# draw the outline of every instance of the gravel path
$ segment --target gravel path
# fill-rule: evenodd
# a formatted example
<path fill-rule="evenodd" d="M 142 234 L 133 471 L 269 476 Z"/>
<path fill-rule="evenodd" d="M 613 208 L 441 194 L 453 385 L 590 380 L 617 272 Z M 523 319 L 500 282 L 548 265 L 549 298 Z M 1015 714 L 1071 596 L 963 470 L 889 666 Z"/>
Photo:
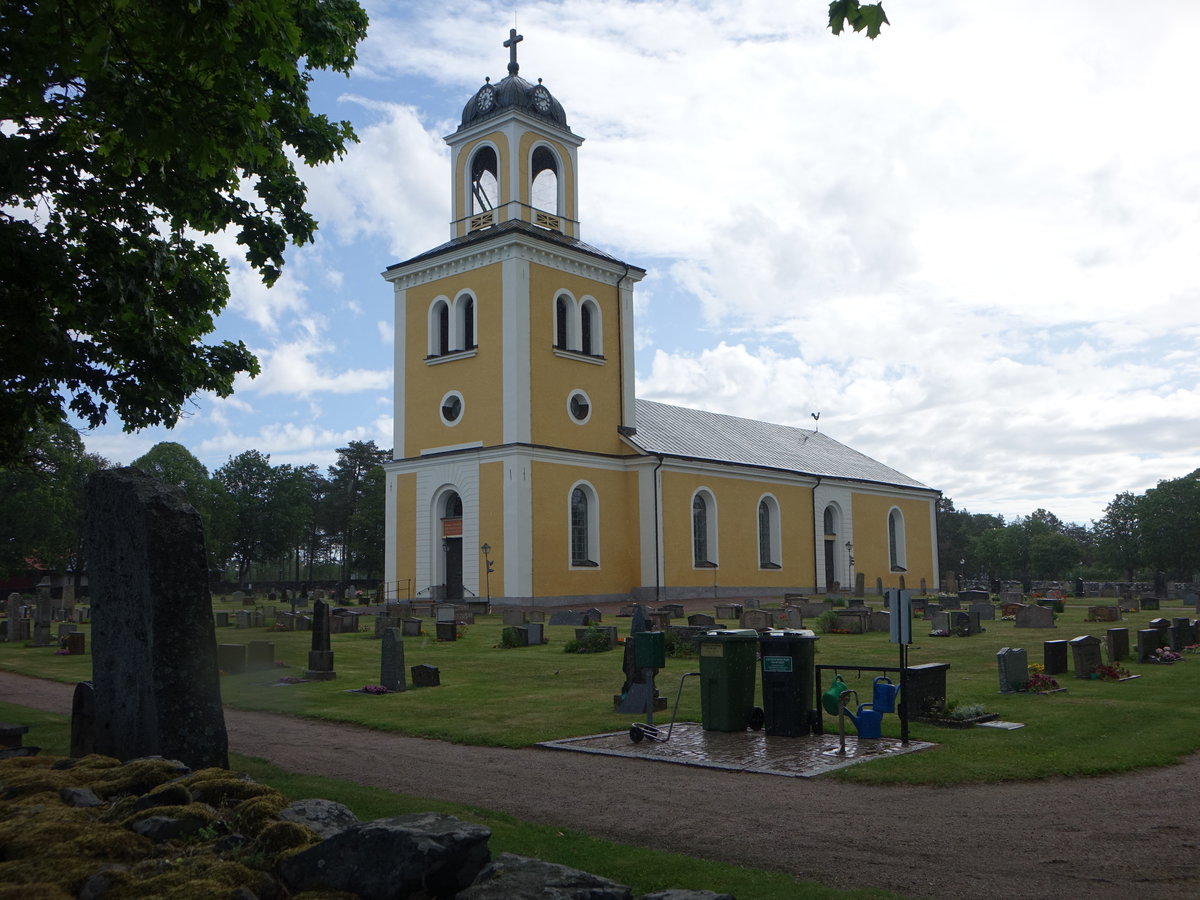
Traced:
<path fill-rule="evenodd" d="M 231 749 L 270 760 L 291 771 L 323 775 L 411 794 L 476 805 L 519 817 L 624 842 L 789 873 L 836 887 L 877 887 L 916 897 L 1141 898 L 1200 896 L 1200 856 L 1196 831 L 1200 816 L 1200 756 L 1192 756 L 1179 766 L 1119 776 L 944 788 L 862 786 L 815 779 L 782 778 L 532 748 L 516 750 L 462 746 L 265 713 L 226 710 Z M 0 672 L 0 695 L 10 702 L 69 715 L 72 686 Z"/>

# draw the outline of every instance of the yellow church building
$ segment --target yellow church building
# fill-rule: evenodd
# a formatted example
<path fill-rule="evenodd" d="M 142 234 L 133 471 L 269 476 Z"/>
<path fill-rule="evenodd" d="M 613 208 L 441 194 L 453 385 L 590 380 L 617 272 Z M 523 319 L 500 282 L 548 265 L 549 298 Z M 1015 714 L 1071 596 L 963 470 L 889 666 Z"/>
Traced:
<path fill-rule="evenodd" d="M 633 291 L 646 272 L 580 240 L 578 137 L 570 130 L 563 108 L 545 86 L 519 77 L 516 31 L 510 31 L 508 77 L 484 84 L 465 106 L 460 127 L 446 139 L 451 151 L 451 240 L 384 271 L 395 302 L 394 459 L 386 465 L 386 582 L 431 599 L 490 596 L 494 602 L 546 606 L 591 604 L 632 598 L 645 601 L 815 593 L 851 588 L 861 572 L 869 588 L 937 584 L 936 491 L 818 432 L 636 399 L 634 394 Z"/>

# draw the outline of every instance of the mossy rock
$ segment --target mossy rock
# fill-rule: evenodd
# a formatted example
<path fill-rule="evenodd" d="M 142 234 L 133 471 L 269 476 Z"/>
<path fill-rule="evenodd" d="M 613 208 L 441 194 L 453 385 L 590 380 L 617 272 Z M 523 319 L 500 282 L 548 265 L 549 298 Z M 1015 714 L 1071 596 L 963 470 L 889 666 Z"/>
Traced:
<path fill-rule="evenodd" d="M 255 838 L 264 827 L 277 820 L 279 812 L 288 805 L 288 801 L 280 793 L 276 792 L 246 800 L 234 807 L 231 813 L 232 824 L 237 831 Z"/>
<path fill-rule="evenodd" d="M 61 896 L 50 891 L 51 887 L 62 892 L 62 896 L 76 897 L 80 886 L 87 880 L 97 867 L 96 860 L 61 857 L 30 857 L 0 863 L 0 898 L 19 897 Z M 24 893 L 3 893 L 3 889 L 10 889 L 18 886 Z M 36 891 L 40 889 L 46 889 L 45 895 Z"/>
<path fill-rule="evenodd" d="M 257 872 L 237 863 L 214 858 L 190 857 L 174 861 L 151 861 L 124 873 L 117 873 L 113 885 L 104 895 L 105 900 L 153 900 L 166 897 L 176 900 L 210 900 L 215 897 L 225 897 L 238 888 L 248 888 L 257 894 L 262 893 L 264 882 L 269 880 L 265 873 Z"/>
<path fill-rule="evenodd" d="M 262 828 L 255 841 L 255 848 L 266 856 L 274 858 L 285 852 L 297 850 L 318 843 L 319 837 L 310 829 L 297 823 L 282 821 L 274 821 Z"/>
<path fill-rule="evenodd" d="M 170 806 L 158 806 L 137 810 L 129 814 L 121 823 L 125 828 L 130 828 L 141 820 L 154 817 L 159 817 L 175 819 L 188 819 L 207 824 L 214 824 L 218 819 L 216 812 L 209 805 L 196 802 L 187 804 Z"/>
<path fill-rule="evenodd" d="M 255 782 L 242 780 L 229 776 L 227 772 L 224 780 L 213 779 L 207 780 L 191 786 L 195 798 L 214 806 L 229 805 L 257 797 L 276 795 L 282 796 L 276 789 Z"/>
<path fill-rule="evenodd" d="M 180 777 L 179 762 L 161 759 L 141 759 L 96 773 L 96 777 L 91 782 L 90 787 L 100 798 L 107 799 L 124 795 L 141 795 Z"/>
<path fill-rule="evenodd" d="M 74 900 L 76 895 L 55 884 L 39 883 L 26 883 L 24 884 L 0 884 L 0 900 Z"/>
<path fill-rule="evenodd" d="M 100 824 L 91 824 L 80 834 L 64 843 L 62 849 L 71 854 L 96 860 L 130 862 L 142 859 L 154 851 L 153 842 L 146 838 L 118 825 Z"/>
<path fill-rule="evenodd" d="M 133 805 L 135 809 L 140 810 L 170 806 L 185 806 L 195 801 L 191 792 L 186 786 L 178 783 L 170 783 L 151 791 L 135 801 Z"/>

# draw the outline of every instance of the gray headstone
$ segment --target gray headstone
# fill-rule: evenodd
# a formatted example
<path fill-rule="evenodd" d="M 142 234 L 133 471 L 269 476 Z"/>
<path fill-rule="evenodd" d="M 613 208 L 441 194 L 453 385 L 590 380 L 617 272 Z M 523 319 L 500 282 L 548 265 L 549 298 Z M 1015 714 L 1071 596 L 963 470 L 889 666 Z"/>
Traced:
<path fill-rule="evenodd" d="M 1070 642 L 1076 678 L 1086 679 L 1091 677 L 1094 668 L 1103 664 L 1100 638 L 1090 635 L 1084 635 L 1074 638 Z"/>
<path fill-rule="evenodd" d="M 774 623 L 772 614 L 770 611 L 758 609 L 747 609 L 740 618 L 740 627 L 744 629 L 766 630 L 772 628 Z"/>
<path fill-rule="evenodd" d="M 404 646 L 400 629 L 392 627 L 385 630 L 382 637 L 382 644 L 380 678 L 380 683 L 390 691 L 399 692 L 406 691 L 407 687 L 405 673 Z"/>
<path fill-rule="evenodd" d="M 1052 609 L 1035 605 L 1023 605 L 1016 611 L 1015 627 L 1022 628 L 1056 628 Z"/>
<path fill-rule="evenodd" d="M 273 641 L 258 640 L 248 642 L 246 664 L 249 670 L 263 670 L 272 668 L 274 664 L 274 645 Z"/>
<path fill-rule="evenodd" d="M 968 610 L 972 613 L 976 614 L 981 621 L 995 620 L 995 606 L 990 603 L 973 603 Z"/>
<path fill-rule="evenodd" d="M 581 627 L 588 624 L 588 618 L 586 613 L 571 611 L 559 611 L 552 614 L 550 618 L 549 625 L 553 626 L 560 625 L 564 625 L 576 627 Z M 637 618 L 635 614 L 635 623 Z"/>
<path fill-rule="evenodd" d="M 123 760 L 154 755 L 180 760 L 193 768 L 228 767 L 228 742 L 222 708 L 206 554 L 200 516 L 186 501 L 181 490 L 158 483 L 135 468 L 100 471 L 88 481 L 85 528 L 91 608 L 95 726 L 94 751 Z"/>
<path fill-rule="evenodd" d="M 1028 664 L 1026 651 L 1021 648 L 1002 648 L 997 654 L 997 661 L 999 688 L 1001 693 L 1010 693 L 1016 691 L 1028 682 Z"/>

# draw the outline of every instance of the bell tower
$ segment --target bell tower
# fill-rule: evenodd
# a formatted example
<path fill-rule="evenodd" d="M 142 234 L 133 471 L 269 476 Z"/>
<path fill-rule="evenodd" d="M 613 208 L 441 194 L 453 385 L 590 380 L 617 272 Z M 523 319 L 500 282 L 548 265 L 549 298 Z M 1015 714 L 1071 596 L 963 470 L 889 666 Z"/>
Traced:
<path fill-rule="evenodd" d="M 413 595 L 455 599 L 487 591 L 513 599 L 578 592 L 598 575 L 598 531 L 583 526 L 598 514 L 601 492 L 619 510 L 627 490 L 623 458 L 637 453 L 626 438 L 634 431 L 633 289 L 645 272 L 579 240 L 577 152 L 583 141 L 570 130 L 563 107 L 543 83 L 521 78 L 516 53 L 522 38 L 513 28 L 504 44 L 509 52 L 507 76 L 494 84 L 489 78 L 465 103 L 460 126 L 445 139 L 451 150 L 451 240 L 388 268 L 383 275 L 395 291 L 394 458 L 387 466 L 387 581 L 410 581 Z M 561 550 L 551 569 L 537 570 L 535 560 L 551 541 Z M 569 509 L 576 525 L 574 543 L 568 546 L 563 518 Z M 488 545 L 490 570 L 477 550 Z M 603 577 L 618 579 L 611 567 Z"/>
<path fill-rule="evenodd" d="M 524 38 L 513 29 L 503 45 L 509 49 L 508 75 L 493 86 L 489 78 L 465 106 L 459 128 L 445 139 L 451 148 L 452 194 L 451 238 L 460 238 L 487 228 L 518 220 L 572 238 L 579 239 L 577 172 L 577 150 L 584 140 L 571 132 L 562 106 L 540 81 L 535 86 L 518 75 L 517 46 Z"/>

